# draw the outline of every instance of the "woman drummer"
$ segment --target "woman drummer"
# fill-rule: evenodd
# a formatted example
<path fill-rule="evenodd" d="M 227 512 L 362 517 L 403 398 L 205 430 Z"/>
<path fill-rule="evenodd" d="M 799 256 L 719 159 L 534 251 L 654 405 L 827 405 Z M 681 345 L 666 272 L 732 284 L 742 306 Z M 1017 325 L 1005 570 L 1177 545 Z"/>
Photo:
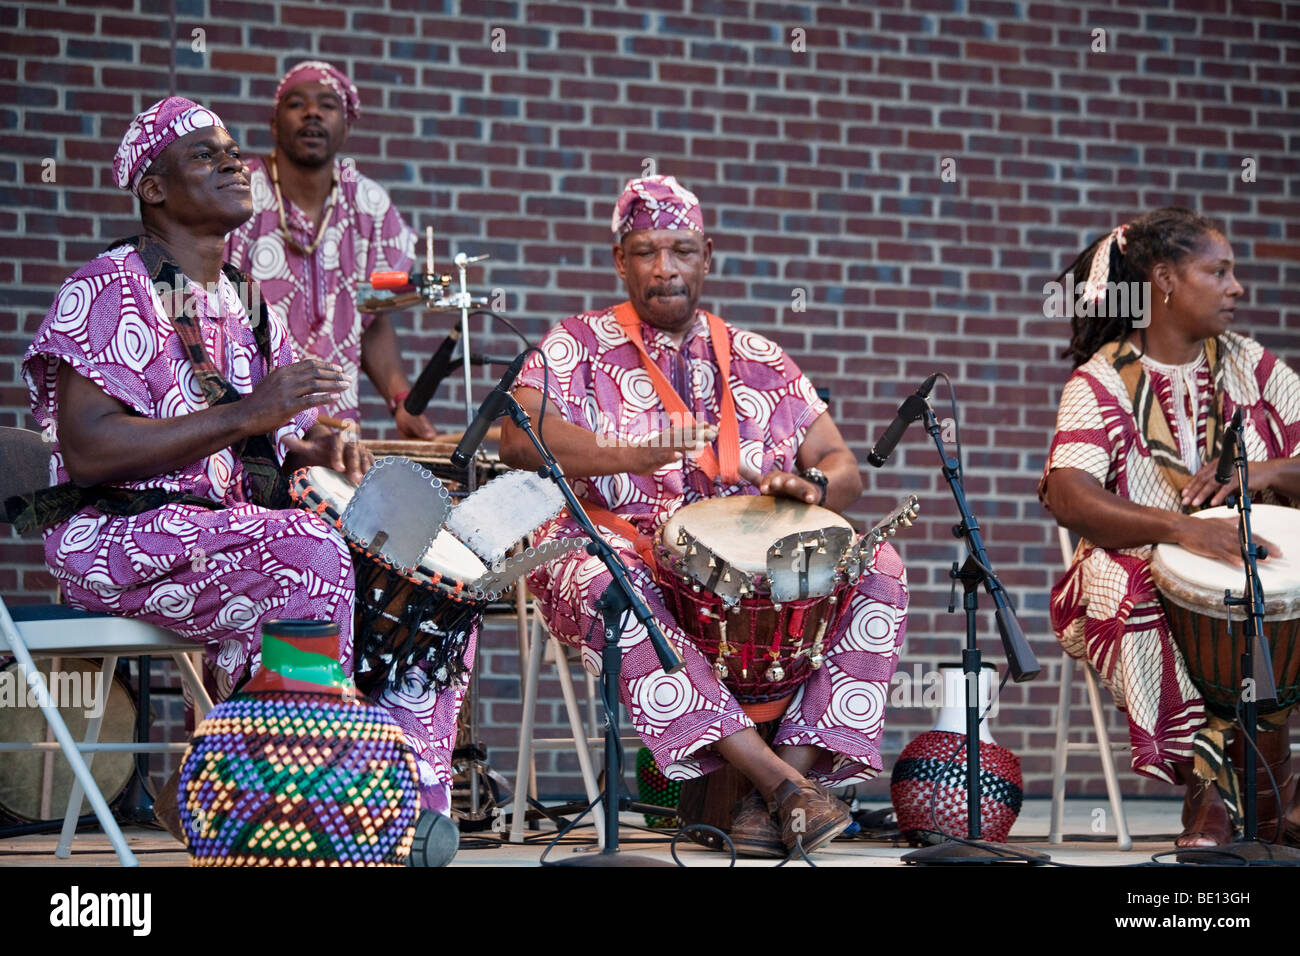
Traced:
<path fill-rule="evenodd" d="M 1229 330 L 1243 288 L 1235 277 L 1232 247 L 1212 222 L 1186 209 L 1166 206 L 1120 226 L 1088 246 L 1049 289 L 1072 317 L 1073 337 L 1065 353 L 1075 368 L 1065 387 L 1039 496 L 1058 522 L 1081 538 L 1073 563 L 1052 591 L 1052 625 L 1068 654 L 1089 659 L 1128 718 L 1134 771 L 1187 787 L 1179 846 L 1214 846 L 1233 839 L 1231 808 L 1222 800 L 1232 778 L 1221 762 L 1226 722 L 1210 718 L 1172 637 L 1148 569 L 1152 545 L 1166 542 L 1241 567 L 1236 521 L 1195 520 L 1188 511 L 1222 503 L 1234 487 L 1214 481 L 1224 423 L 1243 408 L 1251 487 L 1258 502 L 1300 503 L 1300 377 L 1256 342 Z M 1300 838 L 1300 807 L 1295 804 L 1285 717 L 1274 732 L 1259 734 L 1259 744 L 1281 787 L 1288 840 Z M 1265 774 L 1259 800 L 1260 837 L 1271 838 L 1279 814 Z"/>

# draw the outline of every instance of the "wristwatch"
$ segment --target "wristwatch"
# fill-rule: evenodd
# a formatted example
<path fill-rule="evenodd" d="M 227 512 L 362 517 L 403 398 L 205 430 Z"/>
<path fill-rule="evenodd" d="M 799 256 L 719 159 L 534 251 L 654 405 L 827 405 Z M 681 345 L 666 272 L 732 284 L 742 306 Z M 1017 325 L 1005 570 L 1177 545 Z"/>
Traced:
<path fill-rule="evenodd" d="M 820 506 L 825 503 L 829 481 L 827 477 L 823 472 L 816 468 L 808 468 L 800 472 L 800 477 L 820 488 L 820 497 L 816 504 Z"/>

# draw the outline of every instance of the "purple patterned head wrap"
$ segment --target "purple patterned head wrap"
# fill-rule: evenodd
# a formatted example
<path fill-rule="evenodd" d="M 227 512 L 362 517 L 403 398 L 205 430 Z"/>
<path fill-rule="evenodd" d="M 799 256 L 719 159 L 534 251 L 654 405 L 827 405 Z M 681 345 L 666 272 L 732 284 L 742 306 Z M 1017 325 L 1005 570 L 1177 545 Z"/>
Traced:
<path fill-rule="evenodd" d="M 645 229 L 687 229 L 704 234 L 703 219 L 699 201 L 695 195 L 680 185 L 674 177 L 657 175 L 628 181 L 614 208 L 611 225 L 612 231 L 620 242 L 628 232 Z"/>
<path fill-rule="evenodd" d="M 328 62 L 321 61 L 304 61 L 290 68 L 280 81 L 275 92 L 274 101 L 277 105 L 283 96 L 289 91 L 300 84 L 313 81 L 322 83 L 340 97 L 344 104 L 347 123 L 351 126 L 360 116 L 360 101 L 358 91 L 348 76 Z"/>
<path fill-rule="evenodd" d="M 136 116 L 126 132 L 116 153 L 113 163 L 114 178 L 118 187 L 136 193 L 140 181 L 149 167 L 171 143 L 190 132 L 207 127 L 225 128 L 224 123 L 215 113 L 184 97 L 171 96 L 157 102 Z"/>

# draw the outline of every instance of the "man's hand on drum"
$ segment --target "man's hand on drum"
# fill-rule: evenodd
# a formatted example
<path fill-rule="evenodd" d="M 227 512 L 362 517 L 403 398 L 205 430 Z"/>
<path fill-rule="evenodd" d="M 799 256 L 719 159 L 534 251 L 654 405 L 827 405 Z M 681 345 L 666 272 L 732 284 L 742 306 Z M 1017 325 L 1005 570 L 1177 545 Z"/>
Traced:
<path fill-rule="evenodd" d="M 271 371 L 241 403 L 251 434 L 263 434 L 275 431 L 289 422 L 300 412 L 325 403 L 347 390 L 348 382 L 342 367 L 312 357 Z"/>
<path fill-rule="evenodd" d="M 626 470 L 639 475 L 651 475 L 663 466 L 682 459 L 686 456 L 700 453 L 716 439 L 718 430 L 714 424 L 696 425 L 674 427 L 648 436 L 643 443 L 639 442 L 630 450 L 633 457 L 632 465 Z"/>
<path fill-rule="evenodd" d="M 1237 567 L 1245 567 L 1240 552 L 1238 519 L 1234 518 L 1188 518 L 1181 525 L 1176 543 L 1195 554 L 1229 563 Z M 1254 537 L 1256 544 L 1266 547 L 1271 557 L 1281 555 L 1281 549 L 1256 533 Z"/>
<path fill-rule="evenodd" d="M 1230 479 L 1226 484 L 1219 484 L 1216 479 L 1217 462 L 1212 462 L 1203 466 L 1188 482 L 1183 491 L 1182 505 L 1217 506 L 1224 504 L 1229 496 L 1235 494 L 1239 488 L 1236 470 L 1232 471 Z M 1249 484 L 1252 492 L 1259 492 L 1273 487 L 1277 470 L 1290 462 L 1285 459 L 1249 462 Z M 1279 493 L 1287 493 L 1282 488 Z"/>
<path fill-rule="evenodd" d="M 283 441 L 288 452 L 285 463 L 285 471 L 290 472 L 298 468 L 315 465 L 326 466 L 345 475 L 354 483 L 359 483 L 366 472 L 374 463 L 373 456 L 358 438 L 358 430 L 354 423 L 348 422 L 349 426 L 340 432 L 318 423 L 307 433 L 304 439 L 289 437 Z"/>
<path fill-rule="evenodd" d="M 739 470 L 741 477 L 758 488 L 760 494 L 776 497 L 785 497 L 815 505 L 821 497 L 820 487 L 795 474 L 778 470 L 774 470 L 760 476 L 757 472 L 741 464 Z"/>
<path fill-rule="evenodd" d="M 394 423 L 402 437 L 407 439 L 432 441 L 437 438 L 437 432 L 432 422 L 424 415 L 412 415 L 405 410 L 403 404 L 399 403 L 394 414 Z"/>

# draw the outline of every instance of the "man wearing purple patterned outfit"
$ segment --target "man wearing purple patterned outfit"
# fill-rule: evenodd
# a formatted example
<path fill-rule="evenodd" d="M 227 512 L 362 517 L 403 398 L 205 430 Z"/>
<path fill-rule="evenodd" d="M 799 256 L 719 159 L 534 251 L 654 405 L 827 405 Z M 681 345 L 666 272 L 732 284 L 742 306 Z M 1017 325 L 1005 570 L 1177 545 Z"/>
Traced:
<path fill-rule="evenodd" d="M 902 562 L 888 544 L 876 549 L 873 568 L 851 593 L 839 626 L 827 636 L 826 660 L 795 693 L 770 747 L 669 611 L 634 538 L 650 536 L 679 508 L 705 498 L 754 493 L 788 497 L 842 511 L 859 497 L 862 485 L 857 463 L 807 378 L 774 342 L 711 318 L 696 307 L 712 255 L 697 199 L 669 176 L 630 181 L 616 205 L 613 221 L 615 266 L 627 289 L 630 304 L 564 319 L 543 341 L 549 372 L 535 354 L 518 379 L 516 398 L 535 424 L 545 399 L 544 436 L 580 496 L 610 516 L 595 521 L 620 552 L 661 628 L 687 662 L 684 671 L 667 676 L 647 652 L 645 628 L 636 622 L 625 632 L 622 698 L 636 729 L 669 779 L 690 779 L 731 762 L 757 787 L 739 806 L 730 829 L 738 850 L 748 855 L 783 856 L 798 836 L 807 850 L 823 845 L 848 826 L 848 813 L 823 787 L 867 779 L 882 769 L 879 750 L 885 700 L 905 630 L 907 590 Z M 529 580 L 555 637 L 582 647 L 586 666 L 597 670 L 603 633 L 594 605 L 610 579 L 597 558 L 578 551 L 534 571 Z M 539 464 L 524 434 L 511 424 L 503 426 L 501 458 L 518 468 Z M 729 418 L 738 443 L 738 464 L 728 475 L 724 447 Z M 581 533 L 564 515 L 546 529 L 558 537 Z M 661 432 L 664 413 L 679 401 L 690 412 Z M 718 368 L 730 362 L 726 384 Z"/>
<path fill-rule="evenodd" d="M 323 61 L 307 61 L 290 68 L 277 87 L 271 127 L 276 143 L 269 157 L 248 160 L 254 215 L 227 238 L 226 259 L 253 276 L 269 304 L 285 320 L 298 354 L 318 356 L 344 368 L 349 388 L 324 408 L 327 415 L 360 423 L 358 373 L 364 369 L 387 405 L 402 436 L 418 439 L 434 439 L 436 432 L 426 417 L 409 415 L 401 405 L 410 388 L 402 368 L 396 335 L 388 314 L 358 314 L 355 290 L 374 271 L 410 271 L 416 235 L 399 214 L 384 189 L 336 156 L 361 112 L 359 94 L 347 75 Z"/>
<path fill-rule="evenodd" d="M 274 617 L 328 620 L 339 625 L 339 659 L 350 673 L 355 583 L 350 555 L 339 533 L 316 515 L 287 506 L 279 471 L 320 463 L 359 479 L 370 456 L 317 423 L 315 408 L 347 388 L 342 368 L 316 358 L 297 361 L 280 321 L 263 309 L 251 320 L 245 302 L 256 300 L 239 272 L 221 263 L 225 235 L 252 212 L 247 170 L 217 115 L 182 97 L 168 97 L 134 118 L 113 161 L 116 184 L 139 198 L 143 234 L 103 252 L 64 282 L 22 364 L 36 420 L 54 440 L 51 474 L 56 487 L 38 494 L 34 524 L 45 526 L 45 558 L 71 605 L 85 610 L 142 619 L 204 644 L 221 696 L 259 663 L 261 625 Z M 380 699 L 402 726 L 420 759 L 423 806 L 446 811 L 449 743 L 456 722 L 429 690 L 403 688 Z"/>

